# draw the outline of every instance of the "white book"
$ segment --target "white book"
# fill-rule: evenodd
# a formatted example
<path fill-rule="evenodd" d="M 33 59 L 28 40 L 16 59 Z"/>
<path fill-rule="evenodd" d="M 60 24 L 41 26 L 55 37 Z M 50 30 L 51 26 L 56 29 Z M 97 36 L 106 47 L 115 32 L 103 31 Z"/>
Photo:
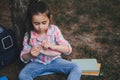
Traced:
<path fill-rule="evenodd" d="M 82 72 L 95 72 L 99 71 L 98 64 L 96 59 L 72 59 L 72 63 L 73 62 L 79 65 L 80 65 L 81 69 L 82 67 Z"/>

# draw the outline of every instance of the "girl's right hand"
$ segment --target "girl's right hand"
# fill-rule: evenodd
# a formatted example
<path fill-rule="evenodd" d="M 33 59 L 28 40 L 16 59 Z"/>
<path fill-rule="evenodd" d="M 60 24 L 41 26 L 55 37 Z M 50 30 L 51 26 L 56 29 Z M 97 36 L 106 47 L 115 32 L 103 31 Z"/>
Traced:
<path fill-rule="evenodd" d="M 41 48 L 42 47 L 32 47 L 30 51 L 30 54 L 35 57 L 36 57 L 40 54 Z"/>

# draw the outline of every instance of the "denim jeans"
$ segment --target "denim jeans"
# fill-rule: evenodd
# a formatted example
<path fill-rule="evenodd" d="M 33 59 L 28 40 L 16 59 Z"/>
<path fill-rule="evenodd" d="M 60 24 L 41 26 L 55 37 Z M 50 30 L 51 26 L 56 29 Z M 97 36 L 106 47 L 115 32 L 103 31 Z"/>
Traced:
<path fill-rule="evenodd" d="M 63 73 L 68 75 L 68 76 L 67 80 L 80 80 L 82 70 L 81 70 L 80 66 L 76 65 L 76 64 L 61 58 L 59 58 L 54 60 L 50 63 L 45 65 L 41 63 L 37 62 L 34 62 L 34 61 L 27 64 L 21 71 L 19 75 L 19 80 L 32 80 L 38 76 L 47 75 L 48 74 L 59 73 Z"/>

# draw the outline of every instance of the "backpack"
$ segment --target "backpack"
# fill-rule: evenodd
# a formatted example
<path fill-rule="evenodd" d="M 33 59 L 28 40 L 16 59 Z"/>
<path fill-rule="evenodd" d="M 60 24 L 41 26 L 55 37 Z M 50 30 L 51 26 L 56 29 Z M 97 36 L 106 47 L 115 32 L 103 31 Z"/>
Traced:
<path fill-rule="evenodd" d="M 17 45 L 17 41 L 15 35 L 13 31 L 9 29 L 5 29 L 4 26 L 0 25 L 0 69 L 8 65 L 13 62 L 15 58 L 18 54 L 17 52 L 18 48 Z"/>

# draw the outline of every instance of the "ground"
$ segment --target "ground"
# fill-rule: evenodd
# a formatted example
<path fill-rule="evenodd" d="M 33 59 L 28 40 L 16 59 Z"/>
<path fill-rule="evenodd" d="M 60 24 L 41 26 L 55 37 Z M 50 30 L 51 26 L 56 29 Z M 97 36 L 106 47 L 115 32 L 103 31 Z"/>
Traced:
<path fill-rule="evenodd" d="M 59 26 L 66 40 L 67 39 L 69 41 L 73 48 L 73 51 L 71 55 L 69 55 L 69 58 L 96 58 L 98 62 L 100 62 L 102 65 L 100 73 L 100 76 L 96 77 L 97 76 L 82 76 L 82 79 L 80 80 L 119 80 L 119 76 L 120 68 L 119 70 L 120 62 L 120 58 L 119 60 L 120 52 L 120 22 L 119 24 L 120 18 L 120 10 L 119 12 L 120 6 L 120 1 L 118 0 L 113 1 L 111 0 L 71 0 L 73 1 L 67 0 L 51 0 L 53 1 L 47 0 L 43 0 L 50 4 L 52 11 L 54 23 Z M 19 59 L 12 64 L 11 64 L 0 71 L 0 75 L 7 75 L 9 79 L 10 80 L 17 80 L 18 75 L 19 71 L 23 68 L 24 64 L 19 61 Z M 62 80 L 66 80 L 67 75 L 62 75 L 54 74 L 56 75 L 51 75 L 40 77 L 39 77 L 35 80 L 60 80 L 62 77 Z"/>

